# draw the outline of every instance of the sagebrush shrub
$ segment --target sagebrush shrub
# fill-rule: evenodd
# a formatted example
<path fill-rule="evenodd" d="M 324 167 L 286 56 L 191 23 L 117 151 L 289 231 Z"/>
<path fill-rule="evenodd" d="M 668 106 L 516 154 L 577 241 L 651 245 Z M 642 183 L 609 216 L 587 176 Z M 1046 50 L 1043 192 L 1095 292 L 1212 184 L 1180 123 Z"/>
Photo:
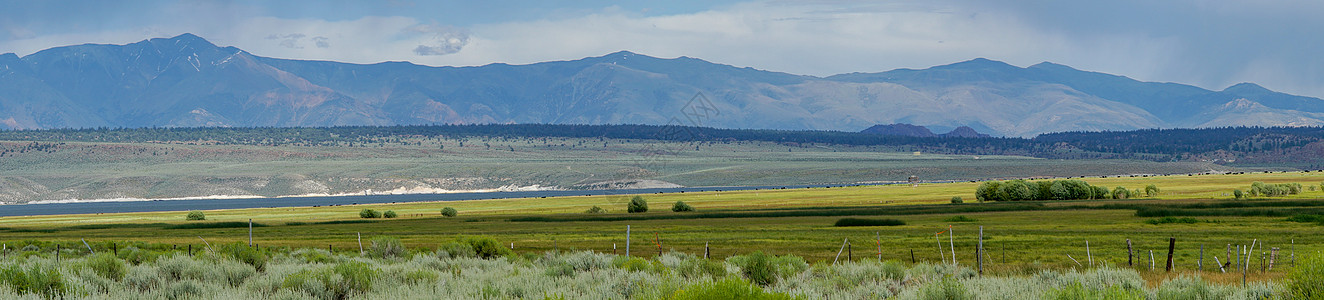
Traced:
<path fill-rule="evenodd" d="M 703 283 L 683 288 L 676 291 L 670 298 L 679 300 L 696 299 L 752 299 L 756 300 L 769 299 L 795 299 L 788 294 L 777 292 L 768 292 L 758 286 L 747 282 L 732 278 L 726 278 L 718 281 Z"/>
<path fill-rule="evenodd" d="M 69 292 L 69 288 L 58 268 L 32 264 L 25 268 L 14 263 L 7 266 L 0 266 L 0 286 L 8 286 L 15 294 L 39 294 L 47 298 L 55 298 Z"/>
<path fill-rule="evenodd" d="M 194 210 L 189 212 L 186 217 L 186 220 L 206 220 L 205 214 L 201 211 Z"/>
<path fill-rule="evenodd" d="M 124 261 L 109 253 L 97 254 L 85 259 L 83 263 L 98 275 L 110 279 L 118 281 L 122 279 L 127 272 L 127 267 Z"/>
<path fill-rule="evenodd" d="M 458 211 L 455 209 L 451 207 L 444 207 L 441 212 L 443 216 L 448 217 L 454 217 L 458 215 Z"/>
<path fill-rule="evenodd" d="M 382 236 L 373 238 L 370 243 L 369 254 L 375 258 L 398 258 L 404 256 L 409 252 L 398 238 Z"/>

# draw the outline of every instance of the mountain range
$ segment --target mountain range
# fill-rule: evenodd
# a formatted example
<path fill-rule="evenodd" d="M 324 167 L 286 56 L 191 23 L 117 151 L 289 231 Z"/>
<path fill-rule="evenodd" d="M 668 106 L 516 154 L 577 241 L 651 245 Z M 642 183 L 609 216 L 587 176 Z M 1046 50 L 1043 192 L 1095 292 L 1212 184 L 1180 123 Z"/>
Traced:
<path fill-rule="evenodd" d="M 234 47 L 221 47 L 191 33 L 169 38 L 156 38 L 125 45 L 88 44 L 52 48 L 21 57 L 11 53 L 0 55 L 0 129 L 18 129 L 103 127 L 306 126 L 507 123 L 588 124 L 671 124 L 728 128 L 791 129 L 858 131 L 878 124 L 909 123 L 943 132 L 965 126 L 993 135 L 1026 137 L 1048 132 L 1123 130 L 1150 128 L 1246 126 L 1324 126 L 1324 100 L 1275 92 L 1247 82 L 1217 92 L 1184 84 L 1147 82 L 1045 62 L 1024 68 L 984 58 L 923 69 L 909 69 L 815 77 L 730 66 L 688 57 L 665 59 L 623 51 L 597 57 L 523 65 L 495 64 L 472 67 L 431 67 L 402 62 L 359 64 L 260 57 Z"/>

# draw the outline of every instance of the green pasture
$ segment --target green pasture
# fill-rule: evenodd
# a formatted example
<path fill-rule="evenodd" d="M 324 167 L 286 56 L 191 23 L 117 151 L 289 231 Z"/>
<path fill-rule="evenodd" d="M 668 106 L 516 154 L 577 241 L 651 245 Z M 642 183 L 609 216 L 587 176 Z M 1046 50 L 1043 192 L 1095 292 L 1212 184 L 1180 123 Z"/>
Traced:
<path fill-rule="evenodd" d="M 1240 277 L 1219 273 L 1213 261 L 1227 262 L 1227 245 L 1248 245 L 1257 240 L 1256 250 L 1279 248 L 1273 271 L 1255 256 L 1253 278 L 1272 279 L 1299 254 L 1324 251 L 1324 228 L 1319 223 L 1286 221 L 1291 214 L 1321 214 L 1323 193 L 1318 188 L 1324 173 L 1287 172 L 1223 175 L 1086 178 L 1089 184 L 1137 189 L 1153 183 L 1163 189 L 1158 197 L 1120 200 L 975 203 L 973 192 L 978 183 L 922 184 L 918 186 L 876 186 L 654 194 L 641 195 L 651 204 L 648 213 L 626 214 L 625 206 L 631 196 L 591 196 L 313 207 L 245 209 L 206 211 L 207 221 L 184 221 L 186 212 L 166 212 L 16 217 L 0 218 L 0 241 L 16 246 L 28 241 L 88 241 L 102 246 L 116 242 L 145 242 L 183 246 L 248 241 L 247 220 L 255 221 L 254 242 L 262 246 L 329 248 L 357 253 L 359 234 L 366 239 L 379 236 L 398 237 L 409 247 L 430 249 L 461 236 L 489 235 L 518 252 L 540 253 L 549 250 L 586 250 L 623 254 L 626 248 L 626 226 L 630 227 L 630 254 L 655 257 L 659 249 L 702 255 L 706 246 L 712 257 L 721 258 L 759 250 L 801 256 L 812 262 L 832 262 L 847 240 L 851 246 L 839 259 L 878 259 L 911 262 L 929 262 L 950 261 L 954 244 L 958 265 L 974 264 L 978 230 L 983 226 L 986 264 L 992 270 L 1015 270 L 1021 268 L 1088 268 L 1091 257 L 1096 265 L 1127 266 L 1126 239 L 1133 241 L 1133 266 L 1147 276 L 1163 277 L 1168 238 L 1176 238 L 1175 265 L 1179 272 L 1195 271 L 1204 246 L 1204 271 L 1209 277 L 1229 282 Z M 1231 201 L 1231 190 L 1247 188 L 1253 182 L 1315 184 L 1316 190 L 1282 198 Z M 1136 207 L 1174 208 L 1207 205 L 1192 210 L 1194 223 L 1146 223 L 1159 217 L 1136 217 Z M 833 227 L 834 222 L 845 217 L 902 220 L 906 225 L 878 227 Z M 365 208 L 399 213 L 396 219 L 359 219 L 358 211 Z M 674 213 L 668 209 L 677 200 L 695 207 L 698 212 Z M 442 207 L 455 207 L 460 215 L 451 219 L 440 215 Z M 607 209 L 607 214 L 588 214 L 583 212 L 594 205 Z M 194 224 L 238 222 L 209 229 Z M 1159 271 L 1149 271 L 1151 249 Z M 965 198 L 965 204 L 949 204 L 953 195 Z M 934 236 L 950 227 L 955 235 Z"/>

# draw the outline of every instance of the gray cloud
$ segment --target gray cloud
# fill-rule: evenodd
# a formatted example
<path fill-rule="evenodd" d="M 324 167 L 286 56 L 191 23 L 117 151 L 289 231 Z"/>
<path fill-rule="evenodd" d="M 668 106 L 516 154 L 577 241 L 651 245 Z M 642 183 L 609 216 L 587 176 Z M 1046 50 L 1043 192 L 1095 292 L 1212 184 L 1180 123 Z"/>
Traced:
<path fill-rule="evenodd" d="M 404 29 L 405 33 L 423 35 L 428 38 L 428 43 L 419 45 L 413 49 L 414 53 L 421 56 L 433 56 L 446 55 L 456 53 L 463 49 L 468 43 L 469 39 L 469 32 L 461 28 L 446 26 L 426 24 L 421 24 Z"/>
<path fill-rule="evenodd" d="M 316 36 L 318 37 L 313 37 L 312 40 L 317 48 L 328 48 L 330 47 L 329 40 L 328 38 L 321 36 Z"/>
<path fill-rule="evenodd" d="M 292 34 L 286 34 L 282 35 L 274 34 L 267 36 L 266 39 L 270 40 L 274 40 L 278 41 L 279 45 L 282 47 L 294 49 L 301 49 L 305 47 L 298 45 L 300 39 L 304 38 L 306 35 L 298 33 Z"/>

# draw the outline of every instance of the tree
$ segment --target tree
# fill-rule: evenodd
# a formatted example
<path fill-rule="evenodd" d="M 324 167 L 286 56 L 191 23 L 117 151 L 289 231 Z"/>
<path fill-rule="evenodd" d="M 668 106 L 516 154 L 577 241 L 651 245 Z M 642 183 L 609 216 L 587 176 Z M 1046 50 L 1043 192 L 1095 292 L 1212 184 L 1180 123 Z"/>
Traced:
<path fill-rule="evenodd" d="M 1003 183 L 1000 187 L 1001 200 L 1010 201 L 1033 200 L 1034 194 L 1027 183 L 1021 180 L 1017 180 L 1013 181 L 1008 181 Z"/>
<path fill-rule="evenodd" d="M 1117 186 L 1112 192 L 1112 198 L 1115 199 L 1126 199 L 1130 198 L 1130 194 L 1129 190 L 1124 187 L 1120 186 Z"/>
<path fill-rule="evenodd" d="M 194 210 L 189 212 L 186 217 L 186 220 L 192 221 L 197 220 L 206 220 L 205 214 L 201 211 Z"/>
<path fill-rule="evenodd" d="M 457 210 L 451 207 L 444 207 L 441 212 L 443 216 L 448 217 L 453 217 L 457 216 L 458 212 Z"/>
<path fill-rule="evenodd" d="M 383 216 L 385 218 L 394 218 L 398 217 L 398 214 L 392 210 L 389 210 L 385 212 L 384 211 Z"/>
<path fill-rule="evenodd" d="M 986 181 L 979 186 L 976 191 L 976 196 L 977 200 L 982 201 L 999 201 L 1003 200 L 998 196 L 1000 181 Z"/>
<path fill-rule="evenodd" d="M 963 201 L 962 197 L 958 196 L 953 196 L 951 199 L 951 203 L 954 204 L 959 204 L 963 203 Z"/>
<path fill-rule="evenodd" d="M 643 197 L 639 196 L 634 196 L 628 204 L 627 207 L 627 213 L 642 213 L 648 211 L 648 206 L 646 201 Z"/>
<path fill-rule="evenodd" d="M 1234 194 L 1235 199 L 1240 200 L 1244 199 L 1245 197 L 1245 193 L 1244 195 L 1243 191 L 1238 189 L 1239 190 L 1234 190 L 1233 194 Z"/>
<path fill-rule="evenodd" d="M 362 209 L 359 214 L 361 218 L 379 218 L 382 216 L 380 212 L 370 209 Z"/>
<path fill-rule="evenodd" d="M 1157 186 L 1153 184 L 1150 184 L 1145 187 L 1145 193 L 1147 197 L 1155 197 L 1159 195 L 1160 190 Z"/>
<path fill-rule="evenodd" d="M 678 202 L 675 202 L 672 208 L 673 213 L 674 212 L 690 212 L 694 211 L 694 208 L 687 204 L 681 201 L 676 201 Z"/>

